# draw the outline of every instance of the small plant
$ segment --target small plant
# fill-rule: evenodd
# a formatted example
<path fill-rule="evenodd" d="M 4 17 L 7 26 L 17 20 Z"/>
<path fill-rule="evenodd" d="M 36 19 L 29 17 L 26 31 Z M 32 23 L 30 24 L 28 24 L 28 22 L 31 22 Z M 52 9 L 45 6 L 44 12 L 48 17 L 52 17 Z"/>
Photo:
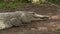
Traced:
<path fill-rule="evenodd" d="M 60 31 L 60 26 L 57 26 L 56 29 L 56 31 Z"/>

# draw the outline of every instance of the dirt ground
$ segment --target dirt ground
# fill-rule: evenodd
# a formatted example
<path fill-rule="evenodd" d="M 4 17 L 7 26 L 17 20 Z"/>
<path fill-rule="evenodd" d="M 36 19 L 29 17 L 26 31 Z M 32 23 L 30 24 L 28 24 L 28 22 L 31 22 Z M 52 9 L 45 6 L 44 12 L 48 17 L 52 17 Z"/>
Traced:
<path fill-rule="evenodd" d="M 60 29 L 59 25 L 60 27 L 60 12 L 59 8 L 54 6 L 50 4 L 46 4 L 36 5 L 29 5 L 27 4 L 23 6 L 17 6 L 15 10 L 17 9 L 20 9 L 22 11 L 33 11 L 39 14 L 41 14 L 50 16 L 51 19 L 52 17 L 52 19 L 44 21 L 41 21 L 33 22 L 30 24 L 24 25 L 19 26 L 21 27 L 14 27 L 7 29 L 4 30 L 0 30 L 0 34 L 60 34 L 60 30 L 59 32 Z M 3 9 L 0 9 L 0 13 L 2 10 L 2 12 L 7 10 Z M 14 10 L 10 10 L 13 11 L 14 11 Z"/>

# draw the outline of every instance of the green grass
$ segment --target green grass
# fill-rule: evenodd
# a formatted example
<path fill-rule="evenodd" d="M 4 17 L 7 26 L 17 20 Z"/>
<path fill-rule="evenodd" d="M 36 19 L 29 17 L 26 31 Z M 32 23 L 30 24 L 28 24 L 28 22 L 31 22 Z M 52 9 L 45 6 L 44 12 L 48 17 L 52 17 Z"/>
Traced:
<path fill-rule="evenodd" d="M 4 2 L 0 2 L 0 8 L 2 8 L 13 9 L 18 5 L 19 6 L 26 4 L 24 3 L 18 2 L 12 3 L 14 2 L 10 2 L 9 4 Z"/>
<path fill-rule="evenodd" d="M 0 2 L 0 8 L 4 8 L 6 5 L 4 2 Z"/>

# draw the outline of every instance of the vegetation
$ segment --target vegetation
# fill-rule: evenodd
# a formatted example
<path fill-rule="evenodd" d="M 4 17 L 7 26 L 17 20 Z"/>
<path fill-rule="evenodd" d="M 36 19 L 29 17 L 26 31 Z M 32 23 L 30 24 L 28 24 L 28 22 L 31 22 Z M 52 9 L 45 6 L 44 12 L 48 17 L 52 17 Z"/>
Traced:
<path fill-rule="evenodd" d="M 48 0 L 48 1 L 53 3 L 60 4 L 60 0 Z"/>
<path fill-rule="evenodd" d="M 32 0 L 0 0 L 0 8 L 15 8 L 16 5 L 23 5 L 27 3 L 32 3 Z M 60 0 L 47 0 L 50 2 L 56 3 L 60 4 Z M 41 1 L 40 0 L 40 2 L 41 2 Z"/>

